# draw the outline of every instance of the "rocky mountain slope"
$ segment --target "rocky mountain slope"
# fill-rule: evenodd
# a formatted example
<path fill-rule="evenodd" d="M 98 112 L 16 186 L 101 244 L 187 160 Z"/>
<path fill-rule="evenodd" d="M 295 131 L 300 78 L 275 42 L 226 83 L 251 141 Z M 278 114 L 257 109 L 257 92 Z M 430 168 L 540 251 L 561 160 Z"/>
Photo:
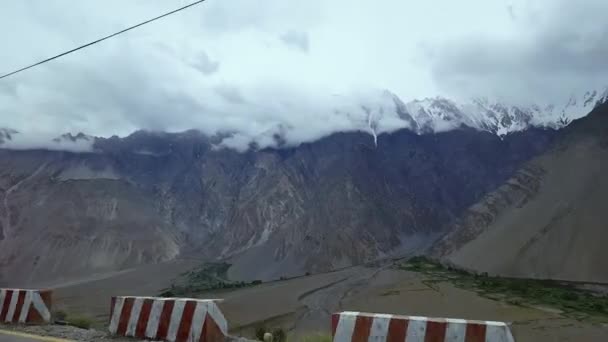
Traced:
<path fill-rule="evenodd" d="M 581 281 L 608 282 L 607 261 L 604 244 L 608 237 L 606 193 L 608 195 L 608 179 L 605 174 L 608 169 L 608 103 L 595 109 L 588 117 L 577 121 L 561 131 L 554 147 L 549 151 L 528 163 L 501 187 L 485 196 L 483 200 L 470 207 L 451 233 L 442 238 L 433 248 L 434 255 L 466 268 L 509 276 L 548 278 Z"/>
<path fill-rule="evenodd" d="M 366 98 L 358 109 L 342 113 L 362 125 L 309 143 L 289 144 L 288 136 L 272 134 L 274 145 L 253 140 L 246 151 L 226 148 L 225 141 L 236 137 L 234 132 L 210 137 L 194 130 L 181 133 L 137 132 L 125 138 L 97 138 L 81 134 L 65 134 L 55 138 L 37 137 L 33 139 L 8 128 L 0 131 L 0 194 L 0 283 L 22 285 L 80 277 L 179 258 L 203 260 L 225 259 L 233 264 L 229 276 L 242 279 L 268 279 L 342 267 L 389 255 L 419 251 L 459 222 L 467 232 L 447 239 L 468 241 L 505 206 L 512 204 L 511 196 L 493 195 L 501 205 L 490 205 L 490 214 L 471 215 L 467 209 L 506 181 L 530 159 L 546 151 L 551 144 L 557 129 L 606 100 L 605 92 L 589 92 L 559 108 L 506 106 L 483 99 L 465 105 L 439 98 L 405 103 L 387 91 L 376 98 Z M 548 167 L 529 165 L 512 180 L 537 188 L 536 180 Z M 443 255 L 459 244 L 448 243 Z M 516 184 L 517 191 L 532 191 Z M 592 172 L 592 165 L 580 172 Z M 457 221 L 467 211 L 465 221 Z"/>
<path fill-rule="evenodd" d="M 407 130 L 378 136 L 376 141 L 367 133 L 337 133 L 318 141 L 291 148 L 251 150 L 242 153 L 229 149 L 218 149 L 213 140 L 195 131 L 177 134 L 138 132 L 125 138 L 95 139 L 94 153 L 36 150 L 0 150 L 0 271 L 3 284 L 24 286 L 51 280 L 84 276 L 182 257 L 205 259 L 228 258 L 234 265 L 230 274 L 237 278 L 270 278 L 349 265 L 392 253 L 411 251 L 426 245 L 469 206 L 510 177 L 524 162 L 546 149 L 556 132 L 550 130 L 532 129 L 500 138 L 494 134 L 467 128 L 437 134 L 419 135 Z"/>

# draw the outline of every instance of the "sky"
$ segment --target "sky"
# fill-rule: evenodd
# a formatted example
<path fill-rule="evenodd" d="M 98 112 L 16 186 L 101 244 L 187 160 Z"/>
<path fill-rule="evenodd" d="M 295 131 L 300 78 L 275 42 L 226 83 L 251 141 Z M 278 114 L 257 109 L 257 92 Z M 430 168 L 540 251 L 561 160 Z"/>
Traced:
<path fill-rule="evenodd" d="M 253 140 L 270 146 L 274 133 L 286 132 L 291 143 L 313 140 L 331 133 L 356 129 L 366 121 L 360 105 L 385 101 L 378 96 L 386 88 L 406 101 L 439 95 L 459 100 L 477 96 L 505 98 L 518 103 L 549 103 L 578 91 L 608 86 L 608 20 L 608 1 L 602 0 L 430 0 L 420 1 L 386 0 L 371 1 L 357 0 L 209 0 L 199 5 L 46 64 L 0 80 L 0 127 L 8 127 L 37 137 L 82 132 L 97 136 L 126 135 L 136 130 L 178 131 L 194 128 L 208 134 L 232 133 L 225 145 L 241 149 Z M 22 0 L 0 3 L 0 75 L 192 2 L 184 0 L 77 1 L 67 0 Z M 397 128 L 404 123 L 387 122 Z"/>

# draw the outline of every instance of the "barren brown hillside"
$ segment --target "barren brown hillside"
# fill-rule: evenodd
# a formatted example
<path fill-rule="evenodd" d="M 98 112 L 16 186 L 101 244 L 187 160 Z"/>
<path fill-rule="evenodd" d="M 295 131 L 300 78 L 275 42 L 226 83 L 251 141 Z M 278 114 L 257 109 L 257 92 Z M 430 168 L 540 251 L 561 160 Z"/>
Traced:
<path fill-rule="evenodd" d="M 604 104 L 587 117 L 574 123 L 564 131 L 553 149 L 529 163 L 504 185 L 484 198 L 481 202 L 471 207 L 452 233 L 444 237 L 433 249 L 434 254 L 463 267 L 507 276 L 548 278 L 579 281 L 608 282 L 608 261 L 605 244 L 608 239 L 608 176 L 608 107 Z"/>

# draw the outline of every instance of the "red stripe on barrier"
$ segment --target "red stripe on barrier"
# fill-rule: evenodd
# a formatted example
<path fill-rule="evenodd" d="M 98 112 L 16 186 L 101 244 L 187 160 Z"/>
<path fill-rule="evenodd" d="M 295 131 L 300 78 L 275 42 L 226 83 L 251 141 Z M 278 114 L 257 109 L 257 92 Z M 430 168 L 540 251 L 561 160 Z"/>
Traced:
<path fill-rule="evenodd" d="M 356 318 L 355 325 L 352 336 L 351 341 L 354 342 L 367 342 L 369 337 L 371 328 L 373 321 L 373 317 L 365 316 L 357 316 Z"/>
<path fill-rule="evenodd" d="M 196 307 L 196 302 L 192 301 L 187 301 L 184 308 L 182 315 L 181 321 L 179 326 L 177 334 L 176 341 L 188 341 L 188 337 L 189 337 L 193 319 L 194 314 Z"/>
<path fill-rule="evenodd" d="M 409 321 L 404 319 L 398 319 L 392 318 L 389 323 L 388 334 L 386 342 L 401 342 L 405 341 L 406 334 Z"/>
<path fill-rule="evenodd" d="M 466 329 L 465 342 L 485 342 L 486 340 L 486 329 L 487 329 L 486 325 L 482 324 L 475 324 L 471 323 L 467 325 Z"/>
<path fill-rule="evenodd" d="M 142 338 L 146 337 L 145 335 L 148 322 L 154 300 L 150 299 L 145 299 L 142 305 L 139 318 L 137 324 L 135 332 L 135 337 Z"/>
<path fill-rule="evenodd" d="M 0 313 L 0 322 L 4 322 L 6 318 L 9 309 L 10 303 L 12 298 L 13 290 L 7 290 L 3 305 L 2 310 Z"/>
<path fill-rule="evenodd" d="M 199 342 L 225 342 L 225 337 L 223 333 L 215 321 L 209 316 L 211 315 L 206 315 L 204 324 L 203 325 L 203 330 Z"/>
<path fill-rule="evenodd" d="M 21 312 L 25 301 L 25 297 L 27 292 L 23 290 L 20 290 L 19 293 L 15 310 L 12 320 L 13 323 L 18 323 Z"/>
<path fill-rule="evenodd" d="M 332 330 L 332 337 L 335 337 L 336 331 L 340 318 L 340 314 L 332 314 L 331 328 Z"/>
<path fill-rule="evenodd" d="M 38 312 L 34 306 L 35 305 L 30 305 L 27 316 L 26 317 L 26 323 L 42 323 L 43 321 L 43 319 L 39 312 Z"/>
<path fill-rule="evenodd" d="M 428 321 L 426 327 L 425 342 L 444 342 L 447 328 L 447 323 L 438 321 Z"/>
<path fill-rule="evenodd" d="M 120 314 L 118 327 L 117 330 L 117 334 L 123 336 L 125 336 L 128 325 L 130 319 L 133 306 L 134 302 L 134 298 L 126 298 L 124 302 L 122 310 Z"/>
<path fill-rule="evenodd" d="M 164 305 L 159 320 L 159 325 L 157 333 L 156 339 L 166 339 L 168 332 L 172 312 L 174 305 L 174 301 L 164 301 Z"/>

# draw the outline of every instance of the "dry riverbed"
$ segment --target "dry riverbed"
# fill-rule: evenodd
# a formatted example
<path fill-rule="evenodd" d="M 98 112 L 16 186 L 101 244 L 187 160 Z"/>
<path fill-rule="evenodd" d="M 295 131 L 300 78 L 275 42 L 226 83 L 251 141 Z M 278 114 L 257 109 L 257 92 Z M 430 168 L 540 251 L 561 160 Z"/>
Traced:
<path fill-rule="evenodd" d="M 504 321 L 512 323 L 512 330 L 518 342 L 535 341 L 608 341 L 608 329 L 601 320 L 588 319 L 543 303 L 526 303 L 523 298 L 493 297 L 474 288 L 469 288 L 451 277 L 433 275 L 423 270 L 405 269 L 397 264 L 388 262 L 371 267 L 359 266 L 337 271 L 234 289 L 213 290 L 196 294 L 203 298 L 224 298 L 220 306 L 229 324 L 229 329 L 233 335 L 254 338 L 256 328 L 264 327 L 268 329 L 282 328 L 292 340 L 318 333 L 327 334 L 330 330 L 330 316 L 332 312 L 347 310 L 438 317 Z M 88 313 L 102 324 L 106 321 L 109 309 L 107 299 L 109 295 L 133 294 L 148 295 L 158 294 L 170 285 L 167 281 L 159 282 L 155 291 L 148 282 L 145 291 L 137 291 L 142 279 L 138 275 L 151 273 L 137 271 L 126 275 L 91 283 L 62 288 L 60 300 L 66 300 L 69 308 L 87 308 Z M 103 294 L 103 299 L 97 304 L 98 299 L 90 294 Z M 174 266 L 172 274 L 178 274 Z M 566 294 L 563 300 L 570 300 Z M 98 306 L 86 306 L 94 303 Z"/>

